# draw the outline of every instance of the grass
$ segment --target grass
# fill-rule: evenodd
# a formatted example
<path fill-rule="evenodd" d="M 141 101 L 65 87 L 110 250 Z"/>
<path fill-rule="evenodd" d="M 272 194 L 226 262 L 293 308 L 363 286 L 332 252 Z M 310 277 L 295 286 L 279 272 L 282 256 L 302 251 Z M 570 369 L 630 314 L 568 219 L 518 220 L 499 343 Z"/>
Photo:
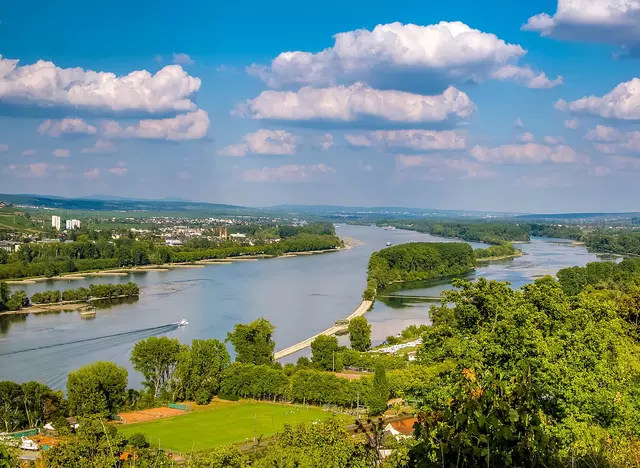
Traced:
<path fill-rule="evenodd" d="M 194 411 L 183 415 L 148 422 L 119 426 L 119 432 L 126 436 L 136 433 L 143 433 L 152 444 L 157 445 L 159 441 L 162 448 L 183 452 L 194 450 L 210 449 L 216 446 L 237 443 L 260 436 L 268 437 L 282 430 L 285 423 L 293 425 L 303 422 L 308 423 L 329 417 L 331 413 L 315 407 L 301 407 L 290 405 L 248 401 L 238 402 L 215 402 L 207 406 L 195 407 Z"/>

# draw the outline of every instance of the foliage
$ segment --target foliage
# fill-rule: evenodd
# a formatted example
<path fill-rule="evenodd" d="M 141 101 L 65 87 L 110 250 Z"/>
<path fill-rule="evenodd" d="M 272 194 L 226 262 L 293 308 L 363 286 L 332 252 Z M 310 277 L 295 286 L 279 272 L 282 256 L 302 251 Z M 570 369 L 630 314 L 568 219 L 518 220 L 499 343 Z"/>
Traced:
<path fill-rule="evenodd" d="M 575 296 L 589 286 L 601 290 L 606 289 L 625 290 L 635 285 L 640 284 L 640 259 L 626 259 L 617 264 L 612 262 L 592 262 L 583 267 L 572 267 L 561 269 L 556 275 L 563 290 L 568 295 Z"/>
<path fill-rule="evenodd" d="M 379 415 L 385 412 L 387 408 L 387 404 L 390 396 L 390 392 L 385 370 L 383 366 L 377 365 L 373 379 L 372 387 L 367 400 L 367 405 L 369 408 L 369 413 L 373 415 Z"/>
<path fill-rule="evenodd" d="M 223 372 L 220 393 L 227 396 L 236 396 L 245 398 L 249 397 L 256 398 L 275 398 L 280 397 L 285 394 L 287 387 L 288 379 L 282 370 L 266 365 L 258 365 L 235 362 Z"/>
<path fill-rule="evenodd" d="M 506 242 L 498 245 L 493 245 L 485 249 L 480 248 L 474 250 L 474 255 L 476 259 L 484 259 L 499 258 L 516 256 L 522 253 L 517 249 L 510 243 Z"/>
<path fill-rule="evenodd" d="M 137 297 L 139 294 L 139 287 L 134 282 L 129 282 L 125 284 L 93 284 L 86 288 L 82 287 L 77 289 L 64 290 L 62 293 L 58 290 L 49 290 L 32 294 L 31 302 L 35 304 L 41 304 L 56 303 L 62 301 L 87 301 L 91 299 L 110 299 L 120 297 Z"/>
<path fill-rule="evenodd" d="M 371 328 L 365 316 L 361 316 L 353 318 L 349 323 L 348 328 L 351 348 L 357 351 L 364 352 L 368 351 L 371 347 Z"/>
<path fill-rule="evenodd" d="M 275 343 L 272 338 L 275 327 L 267 320 L 262 317 L 249 324 L 236 324 L 232 332 L 227 333 L 227 337 L 226 341 L 231 342 L 235 351 L 235 361 L 242 363 L 251 363 L 256 365 L 269 364 L 273 362 L 273 355 L 275 347 Z"/>
<path fill-rule="evenodd" d="M 291 376 L 288 392 L 288 396 L 292 401 L 307 404 L 328 404 L 337 405 L 345 407 L 354 407 L 359 402 L 364 402 L 370 390 L 370 379 L 349 380 L 338 377 L 334 373 L 320 371 L 311 369 L 301 369 Z"/>
<path fill-rule="evenodd" d="M 411 219 L 383 223 L 402 229 L 417 231 L 443 237 L 456 238 L 472 242 L 484 242 L 490 244 L 500 244 L 504 242 L 519 241 L 529 241 L 529 229 L 513 223 L 495 222 L 464 222 L 442 221 L 419 220 Z"/>
<path fill-rule="evenodd" d="M 129 436 L 127 441 L 128 445 L 134 448 L 148 448 L 150 445 L 146 438 L 144 434 L 140 433 L 135 433 Z"/>
<path fill-rule="evenodd" d="M 578 240 L 582 239 L 582 228 L 575 226 L 559 225 L 537 224 L 533 223 L 528 225 L 532 236 L 554 238 Z"/>
<path fill-rule="evenodd" d="M 110 362 L 99 361 L 88 365 L 69 373 L 67 384 L 67 390 L 69 406 L 72 414 L 80 416 L 93 415 L 110 416 L 116 414 L 118 409 L 125 403 L 125 392 L 127 384 L 127 370 Z"/>
<path fill-rule="evenodd" d="M 314 365 L 324 370 L 336 370 L 341 371 L 342 365 L 339 355 L 336 362 L 336 354 L 339 349 L 337 338 L 334 336 L 320 335 L 312 341 L 311 345 L 312 357 L 312 361 Z"/>
<path fill-rule="evenodd" d="M 249 466 L 247 458 L 242 455 L 235 447 L 225 446 L 221 446 L 209 451 L 197 454 L 189 461 L 189 466 L 196 468 L 244 468 Z"/>
<path fill-rule="evenodd" d="M 371 289 L 375 293 L 395 283 L 424 280 L 465 273 L 473 269 L 475 265 L 475 261 L 472 248 L 467 243 L 409 243 L 387 248 L 373 253 L 369 259 L 367 289 L 363 297 L 370 297 Z"/>
<path fill-rule="evenodd" d="M 592 232 L 586 235 L 584 239 L 588 250 L 593 252 L 640 256 L 640 232 L 633 230 L 620 230 L 612 232 L 599 230 Z"/>
<path fill-rule="evenodd" d="M 159 395 L 163 392 L 168 390 L 168 385 L 178 364 L 180 355 L 184 348 L 177 339 L 170 339 L 166 337 L 150 337 L 135 344 L 131 353 L 131 361 L 134 369 L 141 373 L 145 378 L 144 385 L 152 392 L 154 399 L 158 399 Z"/>
<path fill-rule="evenodd" d="M 209 402 L 212 396 L 219 392 L 223 372 L 229 366 L 230 358 L 225 345 L 218 340 L 211 339 L 209 340 L 193 340 L 191 347 L 184 346 L 178 358 L 178 362 L 172 383 L 172 389 L 175 399 L 204 401 Z"/>

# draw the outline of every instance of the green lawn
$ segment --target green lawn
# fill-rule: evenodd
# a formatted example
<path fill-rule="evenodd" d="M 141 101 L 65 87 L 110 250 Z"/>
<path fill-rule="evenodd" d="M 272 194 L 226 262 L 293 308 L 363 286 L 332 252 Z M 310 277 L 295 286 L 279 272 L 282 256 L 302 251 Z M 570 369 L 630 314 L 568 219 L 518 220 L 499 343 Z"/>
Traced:
<path fill-rule="evenodd" d="M 255 402 L 222 402 L 203 407 L 195 407 L 195 411 L 170 418 L 142 423 L 118 426 L 118 430 L 125 436 L 140 432 L 146 435 L 151 444 L 157 445 L 159 438 L 161 447 L 182 452 L 206 449 L 219 445 L 225 445 L 244 441 L 261 435 L 267 437 L 281 431 L 285 423 L 292 424 L 316 421 L 330 416 L 329 412 L 313 407 L 305 408 L 289 405 Z"/>

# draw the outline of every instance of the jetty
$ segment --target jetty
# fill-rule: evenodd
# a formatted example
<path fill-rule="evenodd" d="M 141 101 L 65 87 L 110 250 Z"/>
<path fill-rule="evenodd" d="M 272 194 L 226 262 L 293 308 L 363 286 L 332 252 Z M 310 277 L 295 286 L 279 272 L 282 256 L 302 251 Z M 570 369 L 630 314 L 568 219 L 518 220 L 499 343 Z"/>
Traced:
<path fill-rule="evenodd" d="M 372 301 L 363 300 L 354 312 L 345 319 L 337 321 L 335 325 L 315 335 L 297 343 L 280 351 L 274 353 L 274 359 L 278 360 L 289 355 L 297 352 L 310 346 L 313 341 L 319 336 L 324 335 L 329 336 L 334 335 L 339 332 L 346 329 L 349 321 L 356 317 L 364 315 L 370 308 L 372 304 Z M 339 324 L 338 322 L 343 322 Z"/>

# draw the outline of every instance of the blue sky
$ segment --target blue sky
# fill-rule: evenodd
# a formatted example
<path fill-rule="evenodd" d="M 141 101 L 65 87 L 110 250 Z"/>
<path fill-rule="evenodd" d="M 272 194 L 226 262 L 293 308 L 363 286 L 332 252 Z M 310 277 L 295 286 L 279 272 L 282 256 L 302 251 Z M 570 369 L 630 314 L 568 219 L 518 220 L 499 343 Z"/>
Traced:
<path fill-rule="evenodd" d="M 571 0 L 524 2 L 324 2 L 321 8 L 290 1 L 229 3 L 191 1 L 177 6 L 173 1 L 127 2 L 116 0 L 105 7 L 71 0 L 62 8 L 50 2 L 12 2 L 0 8 L 0 192 L 77 196 L 100 194 L 153 198 L 175 197 L 243 205 L 300 204 L 378 205 L 539 212 L 640 210 L 640 127 L 640 61 L 640 7 L 632 0 Z"/>

